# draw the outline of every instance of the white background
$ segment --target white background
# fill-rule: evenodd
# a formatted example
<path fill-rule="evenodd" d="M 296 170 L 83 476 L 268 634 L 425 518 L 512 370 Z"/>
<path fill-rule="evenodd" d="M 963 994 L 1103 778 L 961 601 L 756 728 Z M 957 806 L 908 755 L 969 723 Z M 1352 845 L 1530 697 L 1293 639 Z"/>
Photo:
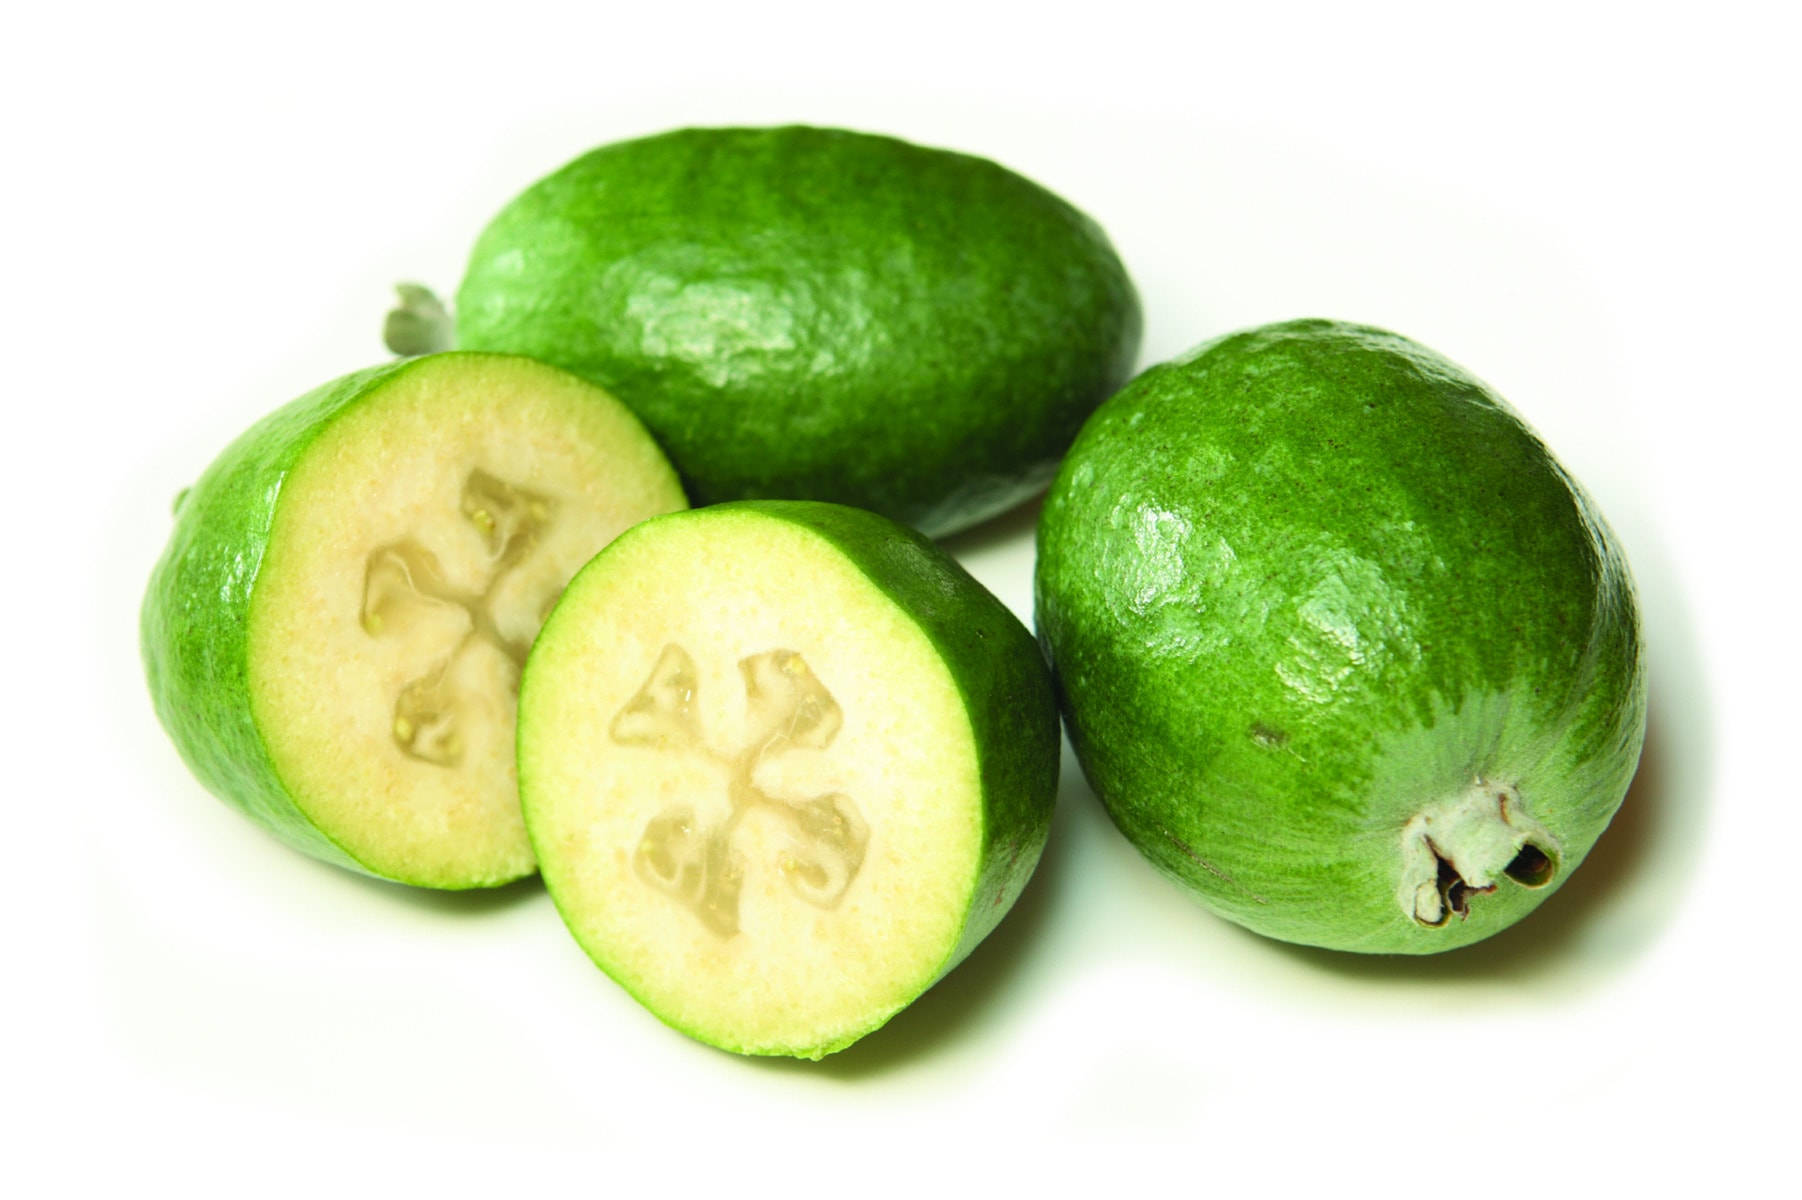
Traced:
<path fill-rule="evenodd" d="M 569 1192 L 835 1195 L 1083 1184 L 1113 1193 L 1470 1195 L 1677 1186 L 1793 1188 L 1798 807 L 1795 580 L 1798 243 L 1796 32 L 1778 5 L 1374 5 L 590 4 L 395 5 L 64 5 L 11 14 L 0 39 L 7 435 L 7 890 L 1 1188 L 18 1197 L 171 1188 L 188 1195 Z M 1642 593 L 1651 658 L 1651 734 L 1638 783 L 1592 860 L 1540 913 L 1489 943 L 1432 961 L 1376 961 L 1278 946 L 1215 919 L 1157 876 L 1113 831 L 1068 758 L 1050 850 L 1015 913 L 972 959 L 883 1031 L 821 1065 L 737 1060 L 670 1033 L 588 965 L 534 882 L 487 896 L 432 896 L 363 880 L 289 852 L 199 789 L 154 723 L 137 661 L 136 608 L 175 494 L 241 427 L 318 382 L 383 357 L 376 331 L 394 279 L 454 287 L 473 234 L 515 190 L 595 143 L 686 124 L 794 121 L 879 130 L 994 157 L 1066 195 L 1108 228 L 1144 295 L 1147 364 L 1236 326 L 1314 314 L 1392 326 L 1464 363 L 1513 400 L 1597 498 L 1627 546 Z M 1031 510 L 952 543 L 971 568 L 1030 620 Z"/>

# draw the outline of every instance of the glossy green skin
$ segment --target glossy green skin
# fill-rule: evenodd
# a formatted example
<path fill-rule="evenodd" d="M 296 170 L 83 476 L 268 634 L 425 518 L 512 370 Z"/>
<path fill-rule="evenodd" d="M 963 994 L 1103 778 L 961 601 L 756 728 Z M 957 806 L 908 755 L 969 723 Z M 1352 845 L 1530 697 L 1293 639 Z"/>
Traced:
<path fill-rule="evenodd" d="M 750 498 L 825 499 L 875 510 L 937 537 L 1002 511 L 1043 488 L 1085 417 L 1128 376 L 1142 323 L 1134 288 L 1100 228 L 1055 195 L 986 160 L 858 133 L 791 126 L 773 129 L 690 129 L 598 148 L 526 190 L 490 224 L 475 249 L 455 307 L 459 346 L 523 353 L 586 375 L 624 400 L 645 421 L 677 466 L 695 504 Z"/>
<path fill-rule="evenodd" d="M 971 891 L 960 935 L 929 983 L 954 969 L 998 924 L 1031 879 L 1048 837 L 1059 775 L 1059 718 L 1049 673 L 1034 638 L 1018 619 L 956 561 L 920 534 L 871 512 L 828 503 L 800 501 L 745 501 L 653 518 L 622 534 L 613 546 L 652 537 L 668 522 L 719 521 L 723 536 L 731 536 L 731 522 L 748 517 L 792 523 L 821 536 L 918 625 L 934 646 L 959 691 L 970 724 L 979 765 L 983 832 L 976 883 Z M 578 573 L 547 620 L 523 671 L 519 742 L 555 732 L 528 726 L 534 661 L 557 653 L 559 621 L 578 618 L 584 576 L 606 573 L 613 558 L 608 547 Z M 676 1027 L 693 1038 L 737 1052 L 780 1053 L 814 1060 L 842 1049 L 884 1024 L 890 1016 L 829 1044 L 756 1051 L 721 1043 L 710 1031 Z M 521 791 L 528 832 L 532 832 L 548 888 L 562 911 L 552 848 L 536 845 L 528 755 L 521 751 Z M 593 961 L 624 987 L 631 987 L 600 950 L 584 944 Z M 579 924 L 564 913 L 572 931 Z"/>
<path fill-rule="evenodd" d="M 1637 610 L 1626 562 L 1598 512 L 1520 419 L 1480 382 L 1426 349 L 1386 331 L 1324 321 L 1300 321 L 1231 335 L 1144 373 L 1098 411 L 1082 432 L 1051 491 L 1039 531 L 1036 614 L 1079 761 L 1119 828 L 1152 862 L 1225 917 L 1279 939 L 1366 952 L 1431 953 L 1483 939 L 1526 915 L 1580 863 L 1624 797 L 1644 741 L 1645 687 Z M 1456 794 L 1477 778 L 1517 782 L 1522 800 L 1561 846 L 1553 886 L 1532 890 L 1504 878 L 1496 891 L 1471 898 L 1469 916 L 1432 929 L 1410 920 L 1397 903 L 1401 829 L 1422 804 Z"/>
<path fill-rule="evenodd" d="M 362 873 L 374 874 L 307 818 L 280 779 L 252 713 L 248 672 L 248 623 L 253 593 L 277 514 L 283 482 L 294 465 L 333 419 L 419 362 L 412 359 L 357 372 L 320 386 L 260 421 L 221 453 L 180 501 L 171 538 L 153 573 L 141 607 L 140 642 L 150 693 L 159 719 L 195 776 L 209 790 L 303 853 Z"/>

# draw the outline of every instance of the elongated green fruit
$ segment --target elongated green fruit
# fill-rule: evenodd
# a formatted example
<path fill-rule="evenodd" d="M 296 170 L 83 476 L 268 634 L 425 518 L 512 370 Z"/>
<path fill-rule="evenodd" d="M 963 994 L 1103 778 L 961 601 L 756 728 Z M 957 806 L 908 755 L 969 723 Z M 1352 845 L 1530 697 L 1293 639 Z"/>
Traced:
<path fill-rule="evenodd" d="M 1031 875 L 1046 839 L 1058 774 L 1058 722 L 1047 670 L 1030 635 L 1003 605 L 926 539 L 868 511 L 812 502 L 741 502 L 650 521 L 623 536 L 579 573 L 551 615 L 528 661 L 520 699 L 519 749 L 522 804 L 545 881 L 573 935 L 598 965 L 668 1024 L 710 1044 L 741 1053 L 821 1058 L 877 1028 L 965 957 L 1005 914 Z"/>
<path fill-rule="evenodd" d="M 1139 301 L 1101 228 L 1057 196 L 990 161 L 884 137 L 830 129 L 790 128 L 690 129 L 599 147 L 527 189 L 493 220 L 474 249 L 455 307 L 458 346 L 528 354 L 592 378 L 634 408 L 673 458 L 697 504 L 759 497 L 828 500 L 869 508 L 939 536 L 1010 507 L 1046 486 L 1081 422 L 1130 373 L 1140 334 Z"/>
<path fill-rule="evenodd" d="M 1427 954 L 1474 942 L 1524 917 L 1578 867 L 1624 797 L 1645 735 L 1645 687 L 1637 610 L 1626 562 L 1595 506 L 1518 417 L 1480 382 L 1425 348 L 1381 329 L 1301 320 L 1227 336 L 1143 374 L 1099 410 L 1082 432 L 1051 491 L 1039 531 L 1036 612 L 1080 763 L 1120 830 L 1152 861 L 1224 916 L 1275 938 L 1349 950 Z"/>
<path fill-rule="evenodd" d="M 452 353 L 391 364 L 334 380 L 270 415 L 226 449 L 179 503 L 175 529 L 144 598 L 140 641 L 157 716 L 202 784 L 295 847 L 339 866 L 437 889 L 492 886 L 531 873 L 534 864 L 517 805 L 512 728 L 519 666 L 547 609 L 578 566 L 630 524 L 685 506 L 674 472 L 635 418 L 601 390 L 556 368 L 510 356 Z"/>

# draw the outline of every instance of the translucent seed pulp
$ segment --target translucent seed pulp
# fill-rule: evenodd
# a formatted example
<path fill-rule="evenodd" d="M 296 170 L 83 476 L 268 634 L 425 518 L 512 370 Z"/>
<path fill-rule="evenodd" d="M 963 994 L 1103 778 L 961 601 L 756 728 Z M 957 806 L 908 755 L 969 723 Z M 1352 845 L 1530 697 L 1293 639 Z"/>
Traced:
<path fill-rule="evenodd" d="M 705 735 L 694 709 L 699 683 L 694 660 L 679 644 L 666 644 L 642 688 L 617 712 L 609 731 L 615 744 L 702 757 L 724 768 L 730 813 L 715 825 L 699 829 L 692 809 L 672 808 L 648 821 L 633 857 L 639 879 L 690 909 L 706 928 L 724 938 L 739 932 L 739 900 L 746 873 L 745 857 L 734 848 L 734 837 L 746 815 L 759 810 L 773 815 L 783 824 L 787 842 L 774 861 L 795 896 L 824 910 L 836 907 L 859 873 L 869 841 L 869 830 L 852 798 L 836 791 L 797 801 L 766 792 L 753 780 L 759 764 L 798 750 L 827 750 L 844 723 L 841 707 L 796 651 L 780 649 L 744 657 L 738 664 L 745 688 L 747 727 L 743 743 L 730 750 L 718 750 Z"/>
<path fill-rule="evenodd" d="M 471 704 L 458 680 L 461 660 L 477 643 L 486 643 L 514 663 L 514 683 L 530 646 L 501 634 L 493 612 L 493 595 L 535 550 L 555 512 L 551 498 L 512 485 L 477 467 L 464 479 L 460 512 L 483 538 L 490 554 L 486 576 L 478 591 L 463 591 L 450 585 L 437 555 L 411 536 L 376 548 L 367 558 L 361 617 L 367 635 L 377 639 L 404 633 L 431 611 L 460 610 L 466 619 L 462 635 L 450 641 L 431 669 L 406 684 L 395 699 L 391 732 L 398 749 L 409 757 L 439 767 L 455 767 L 461 762 L 463 747 L 460 725 L 467 719 Z"/>

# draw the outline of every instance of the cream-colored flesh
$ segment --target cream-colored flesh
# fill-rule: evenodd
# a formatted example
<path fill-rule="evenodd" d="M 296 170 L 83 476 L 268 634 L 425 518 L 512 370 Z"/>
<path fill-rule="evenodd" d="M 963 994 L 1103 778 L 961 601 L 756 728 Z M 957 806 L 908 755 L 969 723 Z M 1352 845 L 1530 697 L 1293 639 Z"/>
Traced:
<path fill-rule="evenodd" d="M 518 809 L 513 740 L 519 670 L 545 614 L 572 574 L 613 537 L 641 519 L 685 506 L 673 474 L 648 437 L 614 401 L 578 380 L 525 360 L 449 354 L 420 362 L 340 415 L 314 442 L 287 478 L 251 608 L 250 673 L 255 716 L 281 780 L 313 823 L 375 873 L 439 888 L 491 885 L 530 873 L 534 861 Z"/>
<path fill-rule="evenodd" d="M 521 710 L 522 795 L 544 877 L 572 931 L 595 960 L 665 1021 L 705 1041 L 740 1052 L 818 1055 L 872 1029 L 932 984 L 959 937 L 975 886 L 982 830 L 976 749 L 957 688 L 925 633 L 828 542 L 788 522 L 748 511 L 701 511 L 636 530 L 580 576 L 554 614 L 529 663 Z"/>

